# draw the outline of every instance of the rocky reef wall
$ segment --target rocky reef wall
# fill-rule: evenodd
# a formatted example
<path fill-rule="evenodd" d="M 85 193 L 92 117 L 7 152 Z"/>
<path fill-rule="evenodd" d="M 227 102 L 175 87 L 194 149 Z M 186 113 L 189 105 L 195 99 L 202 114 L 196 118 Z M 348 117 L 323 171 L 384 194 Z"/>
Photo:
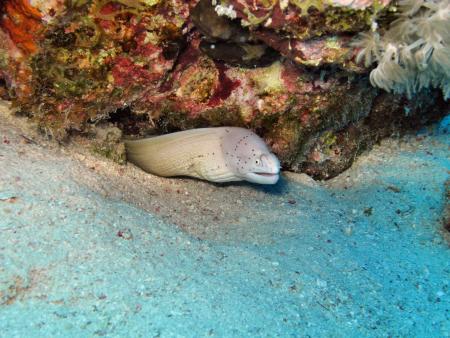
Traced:
<path fill-rule="evenodd" d="M 371 53 L 354 43 L 358 33 L 367 31 L 381 35 L 398 19 L 399 5 L 388 0 L 380 1 L 361 0 L 347 1 L 297 0 L 293 1 L 263 0 L 195 1 L 163 0 L 54 0 L 50 1 L 24 0 L 5 0 L 0 6 L 3 14 L 0 20 L 0 95 L 13 101 L 17 111 L 29 115 L 44 132 L 58 140 L 66 140 L 74 133 L 91 136 L 98 126 L 108 124 L 120 129 L 116 142 L 122 132 L 126 137 L 147 135 L 199 127 L 229 125 L 251 128 L 264 138 L 281 160 L 285 169 L 304 172 L 318 179 L 333 177 L 349 167 L 357 156 L 384 137 L 419 127 L 448 113 L 448 106 L 436 80 L 421 86 L 417 92 L 401 94 L 397 89 L 392 93 L 373 87 L 369 80 L 369 74 L 373 67 L 370 63 L 361 64 L 357 55 Z M 443 9 L 440 13 L 444 21 L 448 12 Z M 444 31 L 441 44 L 447 49 Z M 450 71 L 442 65 L 443 77 Z M 105 151 L 116 159 L 122 156 Z"/>

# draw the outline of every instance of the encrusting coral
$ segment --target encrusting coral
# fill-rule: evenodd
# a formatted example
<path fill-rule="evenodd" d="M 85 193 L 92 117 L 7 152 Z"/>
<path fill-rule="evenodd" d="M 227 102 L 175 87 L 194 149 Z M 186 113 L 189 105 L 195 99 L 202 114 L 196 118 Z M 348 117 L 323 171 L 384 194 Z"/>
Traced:
<path fill-rule="evenodd" d="M 373 85 L 395 93 L 405 93 L 411 98 L 413 94 L 424 88 L 441 88 L 445 99 L 450 98 L 450 0 L 404 0 L 399 2 L 398 11 L 398 18 L 390 24 L 389 28 L 383 32 L 378 26 L 376 15 L 373 20 L 371 32 L 361 34 L 358 41 L 353 42 L 355 47 L 362 47 L 357 56 L 357 61 L 364 61 L 366 67 L 376 62 L 378 66 L 370 73 L 370 80 Z"/>

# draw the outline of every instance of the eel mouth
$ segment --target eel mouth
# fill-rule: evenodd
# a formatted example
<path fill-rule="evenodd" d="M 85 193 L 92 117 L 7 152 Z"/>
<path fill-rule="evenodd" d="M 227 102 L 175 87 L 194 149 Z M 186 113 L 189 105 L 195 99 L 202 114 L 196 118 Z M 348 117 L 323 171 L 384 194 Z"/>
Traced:
<path fill-rule="evenodd" d="M 260 184 L 276 184 L 279 179 L 279 172 L 275 173 L 265 172 L 254 172 L 250 173 L 247 173 L 245 176 L 247 181 Z"/>
<path fill-rule="evenodd" d="M 274 176 L 278 176 L 278 173 L 269 173 L 259 172 L 255 172 L 252 174 L 263 176 L 269 177 Z"/>

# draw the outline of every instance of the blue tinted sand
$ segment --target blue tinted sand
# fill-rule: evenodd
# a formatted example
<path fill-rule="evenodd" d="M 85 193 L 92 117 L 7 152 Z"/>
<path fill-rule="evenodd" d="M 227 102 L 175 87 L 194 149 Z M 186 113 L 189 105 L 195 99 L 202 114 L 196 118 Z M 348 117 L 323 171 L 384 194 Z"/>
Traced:
<path fill-rule="evenodd" d="M 340 177 L 325 184 L 304 184 L 288 177 L 278 187 L 264 188 L 267 200 L 263 204 L 249 200 L 244 202 L 242 213 L 250 222 L 248 231 L 255 234 L 255 241 L 244 240 L 232 234 L 223 240 L 200 240 L 180 230 L 174 225 L 122 201 L 109 199 L 72 180 L 69 176 L 74 160 L 50 154 L 32 145 L 42 155 L 39 159 L 19 154 L 12 144 L 18 139 L 2 130 L 12 141 L 0 145 L 0 337 L 11 337 L 331 337 L 448 337 L 450 333 L 450 248 L 442 234 L 441 216 L 445 201 L 445 183 L 450 173 L 448 128 L 442 125 L 419 139 L 411 138 L 382 145 Z M 268 206 L 281 195 L 294 199 L 272 210 Z M 252 215 L 256 212 L 265 216 L 252 225 Z M 265 240 L 258 240 L 262 232 Z"/>

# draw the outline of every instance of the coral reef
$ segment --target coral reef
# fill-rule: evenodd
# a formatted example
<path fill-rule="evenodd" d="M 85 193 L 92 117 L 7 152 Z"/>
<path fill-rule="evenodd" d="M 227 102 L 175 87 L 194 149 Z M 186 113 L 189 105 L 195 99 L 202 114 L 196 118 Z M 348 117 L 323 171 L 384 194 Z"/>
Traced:
<path fill-rule="evenodd" d="M 371 148 L 383 138 L 396 134 L 402 130 L 417 130 L 427 121 L 437 121 L 442 115 L 442 107 L 446 106 L 439 93 L 428 94 L 418 94 L 415 101 L 408 101 L 387 93 L 382 93 L 371 102 L 372 106 L 368 115 L 355 122 L 337 129 L 330 129 L 320 133 L 304 146 L 302 154 L 308 154 L 295 162 L 301 164 L 297 170 L 305 173 L 317 179 L 327 179 L 335 176 L 351 166 L 356 157 L 365 150 Z M 428 110 L 425 117 L 422 110 L 425 105 Z"/>
<path fill-rule="evenodd" d="M 303 2 L 299 1 L 217 1 L 201 0 L 198 5 L 192 13 L 193 22 L 208 40 L 216 40 L 227 41 L 229 49 L 233 45 L 246 45 L 250 42 L 256 44 L 261 42 L 300 64 L 316 66 L 327 64 L 336 64 L 343 68 L 357 69 L 358 67 L 353 61 L 352 49 L 348 45 L 349 39 L 348 35 L 366 29 L 375 10 L 372 2 L 356 5 L 348 4 L 344 6 L 342 3 L 330 4 L 326 1 L 316 0 Z M 389 1 L 378 4 L 377 11 L 385 12 Z"/>
<path fill-rule="evenodd" d="M 128 1 L 123 0 L 115 2 L 103 1 L 69 1 L 63 14 L 45 25 L 41 32 L 40 51 L 29 58 L 29 62 L 21 62 L 29 75 L 25 81 L 20 79 L 20 72 L 8 71 L 12 78 L 27 90 L 25 94 L 16 93 L 16 102 L 22 110 L 30 111 L 46 133 L 60 139 L 65 138 L 67 130 L 84 130 L 87 121 L 94 121 L 104 118 L 117 109 L 131 104 L 145 93 L 156 92 L 174 63 L 174 46 L 170 44 L 181 36 L 181 31 L 187 6 L 177 3 Z M 176 10 L 170 10 L 172 5 L 177 5 Z M 31 42 L 38 43 L 35 38 Z"/>
<path fill-rule="evenodd" d="M 36 121 L 42 131 L 58 140 L 65 140 L 72 134 L 92 136 L 92 129 L 104 122 L 113 124 L 122 131 L 125 137 L 142 136 L 198 127 L 231 125 L 251 128 L 266 140 L 283 162 L 284 168 L 307 172 L 317 178 L 329 178 L 347 168 L 356 156 L 383 137 L 414 126 L 406 122 L 420 116 L 419 126 L 445 113 L 446 105 L 442 97 L 427 89 L 428 85 L 422 77 L 414 89 L 425 89 L 425 94 L 417 96 L 419 102 L 410 102 L 400 95 L 386 95 L 370 85 L 368 73 L 372 61 L 380 62 L 372 73 L 372 82 L 399 93 L 402 86 L 381 76 L 393 62 L 382 63 L 377 55 L 388 55 L 378 48 L 372 38 L 353 48 L 350 43 L 357 33 L 373 28 L 376 21 L 381 42 L 398 25 L 395 5 L 388 1 L 283 1 L 241 0 L 237 1 L 81 0 L 38 2 L 23 0 L 5 0 L 2 5 L 3 16 L 0 25 L 0 89 L 0 96 L 11 98 L 17 111 L 27 114 Z M 427 74 L 432 70 L 433 76 L 427 78 L 431 87 L 442 85 L 444 74 L 438 72 L 435 60 L 444 63 L 448 48 L 439 52 L 427 55 Z M 123 155 L 116 138 L 109 141 L 93 142 L 91 148 L 120 162 Z M 415 9 L 415 18 L 425 9 Z M 412 33 L 407 39 L 413 39 L 419 33 Z M 422 45 L 412 42 L 415 47 L 423 50 Z M 360 61 L 366 57 L 366 68 Z"/>

